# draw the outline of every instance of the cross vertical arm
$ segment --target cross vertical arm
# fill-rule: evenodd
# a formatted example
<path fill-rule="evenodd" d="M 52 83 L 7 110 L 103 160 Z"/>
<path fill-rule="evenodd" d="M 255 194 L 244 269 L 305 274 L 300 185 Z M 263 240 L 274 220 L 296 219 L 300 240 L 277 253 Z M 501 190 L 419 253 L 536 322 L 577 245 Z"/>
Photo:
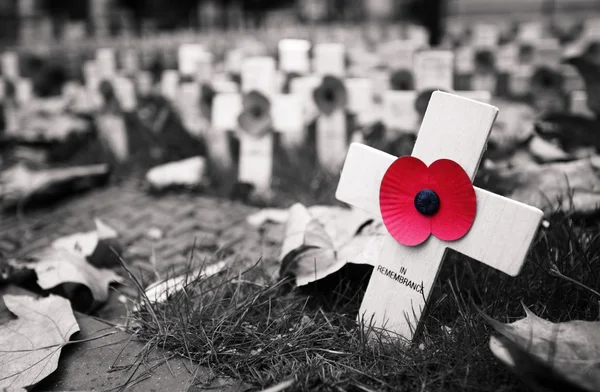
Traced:
<path fill-rule="evenodd" d="M 413 151 L 411 155 L 420 159 L 428 166 L 437 159 L 450 159 L 456 162 L 462 167 L 472 180 L 476 174 L 482 155 L 486 148 L 487 141 L 498 112 L 496 107 L 466 98 L 442 92 L 436 91 L 432 95 L 417 138 Z"/>

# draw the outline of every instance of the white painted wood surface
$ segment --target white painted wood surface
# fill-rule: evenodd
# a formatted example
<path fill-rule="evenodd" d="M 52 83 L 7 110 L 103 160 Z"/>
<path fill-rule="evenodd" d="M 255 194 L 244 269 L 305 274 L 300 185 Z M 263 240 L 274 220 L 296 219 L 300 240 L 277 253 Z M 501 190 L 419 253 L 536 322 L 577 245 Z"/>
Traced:
<path fill-rule="evenodd" d="M 113 84 L 116 96 L 119 102 L 121 109 L 125 112 L 131 112 L 135 110 L 137 105 L 137 99 L 135 90 L 135 86 L 132 80 L 128 78 L 119 76 L 115 78 Z"/>
<path fill-rule="evenodd" d="M 234 166 L 229 146 L 229 141 L 227 131 L 235 131 L 238 127 L 238 117 L 242 110 L 242 100 L 241 95 L 234 93 L 225 93 L 223 94 L 218 94 L 214 97 L 211 116 L 212 122 L 207 138 L 209 153 L 211 161 L 218 167 L 222 169 L 230 169 Z"/>
<path fill-rule="evenodd" d="M 242 98 L 240 94 L 232 93 L 225 93 L 221 94 L 218 94 L 214 97 L 212 111 L 212 129 L 222 132 L 236 130 L 238 127 L 238 117 L 242 110 Z"/>
<path fill-rule="evenodd" d="M 521 96 L 526 94 L 529 92 L 530 84 L 530 80 L 533 73 L 533 69 L 531 65 L 527 64 L 523 64 L 515 67 L 510 75 L 509 84 L 509 89 L 511 93 L 517 96 Z"/>
<path fill-rule="evenodd" d="M 385 42 L 379 45 L 377 49 L 381 63 L 386 65 L 393 70 L 400 69 L 411 70 L 413 69 L 415 52 L 420 48 L 420 43 L 412 40 L 392 40 L 394 41 Z"/>
<path fill-rule="evenodd" d="M 273 163 L 273 133 L 269 133 L 259 138 L 245 134 L 244 132 L 238 132 L 238 136 L 240 140 L 240 153 L 238 178 L 240 182 L 245 182 L 253 184 L 256 192 L 261 193 L 268 192 L 271 186 Z"/>
<path fill-rule="evenodd" d="M 302 100 L 300 96 L 291 94 L 278 94 L 273 99 L 271 105 L 271 113 L 274 130 L 280 132 L 282 145 L 287 149 L 293 149 L 298 147 L 304 142 L 305 132 Z"/>
<path fill-rule="evenodd" d="M 427 89 L 440 89 L 450 91 L 453 89 L 454 72 L 454 53 L 450 51 L 435 50 L 423 51 L 416 53 L 414 61 L 414 67 L 413 72 L 416 90 L 421 91 Z"/>
<path fill-rule="evenodd" d="M 333 76 L 342 77 L 346 74 L 345 67 L 345 48 L 343 44 L 333 43 L 324 43 L 315 45 L 314 50 L 314 58 L 313 67 L 315 74 L 322 76 L 330 75 Z"/>
<path fill-rule="evenodd" d="M 390 236 L 385 240 L 378 263 L 375 267 L 359 313 L 366 323 L 370 323 L 377 328 L 383 328 L 408 340 L 412 339 L 421 317 L 447 248 L 455 250 L 512 276 L 518 275 L 542 218 L 540 210 L 491 193 L 475 187 L 477 198 L 477 213 L 472 228 L 466 236 L 454 242 L 443 242 L 432 236 L 424 244 L 414 247 L 406 247 L 399 244 Z M 412 155 L 419 158 L 428 165 L 438 159 L 447 158 L 458 162 L 472 179 L 476 172 L 490 132 L 498 111 L 495 107 L 449 94 L 434 92 Z M 354 144 L 350 147 L 336 194 L 338 199 L 381 218 L 379 203 L 379 187 L 386 171 L 396 157 L 361 144 Z"/>
<path fill-rule="evenodd" d="M 413 134 L 417 132 L 419 116 L 415 108 L 415 102 L 417 95 L 415 91 L 386 91 L 383 95 L 382 103 L 383 105 L 383 117 L 382 119 L 388 130 L 393 131 L 399 130 Z"/>
<path fill-rule="evenodd" d="M 291 72 L 295 72 L 303 75 L 309 73 L 311 65 L 309 56 L 310 42 L 306 40 L 298 39 L 283 39 L 278 43 L 279 57 L 279 66 L 280 70 L 290 73 Z"/>
<path fill-rule="evenodd" d="M 189 82 L 180 84 L 176 98 L 175 105 L 180 115 L 183 125 L 190 134 L 199 136 L 204 130 L 206 123 L 202 115 L 199 104 L 200 96 L 200 86 L 194 82 Z"/>
<path fill-rule="evenodd" d="M 276 93 L 276 66 L 274 58 L 263 56 L 258 57 L 252 57 L 245 59 L 242 64 L 241 75 L 241 89 L 244 94 L 254 90 L 259 92 L 270 98 Z"/>
<path fill-rule="evenodd" d="M 337 171 L 342 167 L 348 148 L 349 143 L 346 130 L 346 115 L 344 110 L 338 110 L 328 116 L 322 114 L 317 118 L 316 129 L 316 141 L 317 159 L 322 167 L 333 172 Z"/>
<path fill-rule="evenodd" d="M 121 57 L 122 65 L 122 70 L 125 74 L 130 75 L 134 74 L 139 71 L 140 67 L 140 61 L 137 50 L 132 49 L 128 49 L 123 52 Z"/>
<path fill-rule="evenodd" d="M 19 58 L 16 52 L 9 51 L 2 53 L 0 60 L 0 65 L 2 72 L 3 78 L 10 80 L 15 80 L 20 77 L 19 62 Z"/>
<path fill-rule="evenodd" d="M 313 92 L 320 84 L 323 78 L 316 76 L 307 76 L 305 77 L 299 77 L 292 80 L 290 86 L 290 91 L 292 94 L 300 96 L 302 101 L 303 109 L 304 124 L 307 124 L 314 120 L 318 113 L 319 112 L 313 98 Z"/>
<path fill-rule="evenodd" d="M 16 102 L 21 106 L 25 105 L 31 101 L 34 97 L 33 84 L 31 80 L 27 78 L 20 78 L 15 83 L 15 92 Z"/>
<path fill-rule="evenodd" d="M 213 77 L 213 65 L 214 57 L 212 53 L 208 52 L 201 52 L 198 56 L 196 60 L 196 67 L 195 78 L 196 82 L 201 83 L 210 83 Z"/>
<path fill-rule="evenodd" d="M 497 81 L 497 76 L 494 74 L 474 74 L 471 80 L 471 90 L 483 91 L 487 91 L 493 93 L 496 91 Z"/>
<path fill-rule="evenodd" d="M 344 81 L 348 95 L 347 109 L 356 115 L 357 121 L 362 124 L 371 114 L 373 110 L 373 85 L 370 79 L 366 78 L 349 78 Z"/>
<path fill-rule="evenodd" d="M 196 74 L 198 67 L 198 63 L 199 59 L 205 52 L 204 48 L 201 44 L 187 43 L 179 46 L 178 51 L 178 69 L 180 74 L 187 76 L 192 76 Z"/>
<path fill-rule="evenodd" d="M 480 48 L 493 49 L 498 45 L 500 35 L 500 31 L 498 26 L 494 24 L 488 23 L 478 23 L 473 25 L 472 32 L 472 40 L 471 45 L 476 48 Z"/>
<path fill-rule="evenodd" d="M 468 75 L 473 73 L 475 69 L 475 65 L 474 58 L 475 54 L 474 52 L 474 48 L 470 46 L 463 46 L 458 48 L 454 51 L 455 55 L 455 69 L 458 74 L 463 75 Z"/>
<path fill-rule="evenodd" d="M 116 62 L 116 55 L 114 49 L 110 48 L 101 48 L 97 50 L 96 57 L 97 68 L 98 74 L 101 79 L 105 79 L 110 80 L 115 76 L 117 71 Z"/>
<path fill-rule="evenodd" d="M 172 101 L 176 100 L 178 90 L 179 80 L 179 73 L 175 70 L 164 70 L 161 76 L 160 89 L 161 95 L 166 98 Z"/>
<path fill-rule="evenodd" d="M 136 74 L 136 86 L 138 95 L 142 96 L 146 96 L 152 93 L 154 86 L 153 78 L 151 73 L 147 71 L 141 71 Z"/>

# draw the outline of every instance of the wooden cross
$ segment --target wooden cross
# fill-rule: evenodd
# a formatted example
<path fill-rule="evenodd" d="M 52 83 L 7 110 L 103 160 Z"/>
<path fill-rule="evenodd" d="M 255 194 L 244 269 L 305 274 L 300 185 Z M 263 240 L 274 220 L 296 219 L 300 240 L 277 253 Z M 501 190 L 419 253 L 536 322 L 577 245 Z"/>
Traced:
<path fill-rule="evenodd" d="M 451 242 L 444 242 L 432 236 L 421 245 L 410 247 L 400 245 L 391 235 L 386 238 L 362 303 L 359 316 L 367 324 L 390 331 L 410 340 L 414 335 L 447 249 L 452 249 L 508 274 L 514 276 L 519 273 L 543 215 L 540 210 L 491 193 L 476 187 L 477 209 L 475 219 L 470 231 L 461 239 Z M 451 159 L 460 165 L 472 180 L 478 168 L 490 132 L 499 110 L 489 105 L 453 95 L 436 91 L 432 96 L 412 154 L 428 165 L 441 158 Z M 336 194 L 337 199 L 380 217 L 379 191 L 383 176 L 396 157 L 361 144 L 352 144 L 345 162 Z"/>

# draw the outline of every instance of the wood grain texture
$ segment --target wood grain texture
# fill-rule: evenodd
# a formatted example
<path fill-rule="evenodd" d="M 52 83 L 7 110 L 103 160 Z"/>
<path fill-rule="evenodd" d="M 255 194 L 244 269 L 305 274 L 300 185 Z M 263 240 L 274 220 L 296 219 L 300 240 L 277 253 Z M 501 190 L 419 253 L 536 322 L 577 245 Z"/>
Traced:
<path fill-rule="evenodd" d="M 477 213 L 472 227 L 465 237 L 453 242 L 443 242 L 432 236 L 420 246 L 408 247 L 400 245 L 390 236 L 384 243 L 378 264 L 375 268 L 361 307 L 360 316 L 375 327 L 383 328 L 411 340 L 421 317 L 447 248 L 453 249 L 510 275 L 517 275 L 521 269 L 542 217 L 540 210 L 491 193 L 475 187 L 477 199 Z M 498 109 L 488 105 L 437 91 L 432 97 L 413 154 L 429 165 L 438 158 L 449 158 L 459 162 L 472 179 L 475 174 Z M 335 197 L 340 200 L 367 211 L 380 218 L 379 199 L 379 187 L 386 171 L 396 157 L 363 145 L 353 144 L 350 148 Z"/>

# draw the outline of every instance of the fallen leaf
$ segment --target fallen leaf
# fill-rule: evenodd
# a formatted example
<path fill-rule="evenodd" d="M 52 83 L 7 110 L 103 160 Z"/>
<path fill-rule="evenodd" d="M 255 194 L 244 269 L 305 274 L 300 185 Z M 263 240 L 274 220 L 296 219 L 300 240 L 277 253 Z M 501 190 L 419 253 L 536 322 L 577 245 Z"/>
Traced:
<path fill-rule="evenodd" d="M 546 163 L 553 162 L 569 161 L 575 159 L 574 157 L 566 152 L 561 148 L 550 142 L 542 138 L 538 137 L 533 137 L 529 143 L 529 150 L 531 154 L 538 162 L 542 162 Z"/>
<path fill-rule="evenodd" d="M 281 253 L 281 260 L 294 249 L 302 245 L 307 226 L 311 220 L 315 219 L 324 225 L 326 231 L 336 244 L 342 244 L 355 235 L 362 228 L 374 220 L 373 216 L 359 209 L 350 209 L 341 207 L 318 205 L 310 207 L 306 207 L 300 203 L 296 203 L 287 210 L 269 208 L 261 210 L 247 217 L 246 221 L 251 225 L 258 228 L 268 222 L 280 224 L 286 223 Z"/>
<path fill-rule="evenodd" d="M 164 280 L 156 282 L 147 287 L 145 291 L 145 296 L 151 304 L 162 303 L 166 302 L 169 297 L 184 289 L 189 284 L 201 278 L 208 278 L 217 274 L 224 270 L 227 265 L 227 261 L 221 261 L 214 264 L 198 268 L 188 273 Z M 140 306 L 135 305 L 133 310 L 136 311 L 140 309 Z"/>
<path fill-rule="evenodd" d="M 249 215 L 246 219 L 247 223 L 255 227 L 259 227 L 269 222 L 283 224 L 288 220 L 289 216 L 289 210 L 285 209 L 265 208 L 253 214 Z"/>
<path fill-rule="evenodd" d="M 600 66 L 592 61 L 588 58 L 582 56 L 571 58 L 566 60 L 566 63 L 575 67 L 578 71 L 585 82 L 587 97 L 587 103 L 589 108 L 597 117 L 600 116 Z"/>
<path fill-rule="evenodd" d="M 564 391 L 575 392 L 585 392 L 586 390 L 581 388 L 569 381 L 562 378 L 557 374 L 546 364 L 506 338 L 491 336 L 489 345 L 490 349 L 494 355 L 520 377 L 524 383 L 528 385 L 533 391 L 546 392 L 553 391 L 560 392 Z"/>
<path fill-rule="evenodd" d="M 45 298 L 36 298 L 24 296 L 5 295 L 3 299 L 7 308 L 18 318 L 0 326 L 0 373 L 0 389 L 7 388 L 19 388 L 28 387 L 39 382 L 57 369 L 61 350 L 68 342 L 71 336 L 80 330 L 78 324 L 74 317 L 69 301 L 58 296 L 51 295 Z"/>
<path fill-rule="evenodd" d="M 490 134 L 489 143 L 495 148 L 499 150 L 506 151 L 512 150 L 527 140 L 532 134 L 534 130 L 535 111 L 528 105 L 500 100 L 494 100 L 493 104 L 499 108 L 499 113 L 496 121 Z"/>
<path fill-rule="evenodd" d="M 87 188 L 106 181 L 110 173 L 109 166 L 104 164 L 34 171 L 22 164 L 18 164 L 8 169 L 0 174 L 0 197 L 3 207 L 12 207 L 19 203 L 35 196 L 45 200 L 49 197 Z"/>
<path fill-rule="evenodd" d="M 540 165 L 535 164 L 508 169 L 490 170 L 489 190 L 503 195 L 515 200 L 537 207 L 548 213 L 558 210 L 586 215 L 597 212 L 600 207 L 600 188 L 598 179 L 600 174 L 600 156 L 563 163 L 553 163 Z"/>
<path fill-rule="evenodd" d="M 551 371 L 552 376 L 569 382 L 578 386 L 583 390 L 592 391 L 600 391 L 600 322 L 572 321 L 561 323 L 553 323 L 537 316 L 524 306 L 526 317 L 510 324 L 505 324 L 497 321 L 482 313 L 482 315 L 493 328 L 512 344 L 507 345 L 496 339 L 490 341 L 490 346 L 495 355 L 504 362 L 514 368 L 521 361 L 530 366 L 540 363 Z M 513 345 L 519 350 L 511 349 Z"/>
<path fill-rule="evenodd" d="M 324 278 L 338 271 L 347 263 L 358 264 L 366 264 L 374 266 L 377 262 L 381 248 L 383 244 L 384 235 L 380 233 L 369 235 L 359 235 L 349 238 L 345 244 L 336 245 L 321 222 L 313 219 L 308 224 L 305 231 L 303 244 L 289 253 L 282 263 L 282 275 L 292 274 L 296 280 L 296 285 L 300 287 Z"/>
<path fill-rule="evenodd" d="M 121 249 L 121 245 L 117 242 L 118 236 L 116 231 L 99 219 L 95 219 L 96 230 L 88 232 L 77 233 L 59 238 L 52 242 L 51 247 L 55 249 L 63 249 L 79 255 L 87 259 L 93 265 L 100 268 L 113 266 L 119 264 L 118 259 L 113 252 L 117 252 L 119 256 Z"/>
<path fill-rule="evenodd" d="M 17 266 L 24 266 L 32 269 L 36 272 L 37 278 L 37 284 L 45 291 L 66 283 L 74 283 L 81 284 L 89 288 L 94 300 L 100 302 L 104 302 L 108 299 L 109 293 L 109 285 L 113 282 L 122 282 L 123 280 L 117 273 L 109 269 L 99 269 L 90 264 L 82 255 L 60 248 L 48 248 L 30 257 L 35 261 L 28 263 L 22 262 L 18 262 Z"/>
<path fill-rule="evenodd" d="M 146 179 L 154 189 L 160 190 L 172 186 L 177 186 L 196 187 L 202 185 L 204 177 L 206 164 L 204 158 L 198 156 L 175 162 L 169 163 L 155 167 L 149 170 L 146 175 Z"/>

